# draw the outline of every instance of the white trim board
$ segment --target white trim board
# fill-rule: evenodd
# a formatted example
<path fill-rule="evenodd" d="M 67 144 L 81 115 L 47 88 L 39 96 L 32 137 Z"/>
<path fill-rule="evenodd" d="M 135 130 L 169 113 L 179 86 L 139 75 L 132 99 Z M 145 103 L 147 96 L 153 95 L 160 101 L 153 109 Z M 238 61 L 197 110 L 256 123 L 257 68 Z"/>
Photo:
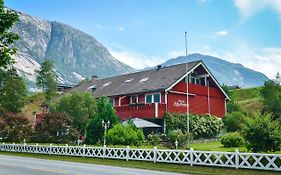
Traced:
<path fill-rule="evenodd" d="M 181 81 L 188 75 L 201 65 L 203 66 L 203 67 L 207 72 L 213 80 L 215 83 L 223 93 L 228 101 L 229 100 L 230 100 L 229 96 L 227 95 L 221 87 L 219 83 L 212 74 L 207 67 L 201 60 L 200 62 L 191 69 L 176 81 L 170 86 L 166 89 L 165 90 L 166 92 L 169 91 L 177 84 Z"/>

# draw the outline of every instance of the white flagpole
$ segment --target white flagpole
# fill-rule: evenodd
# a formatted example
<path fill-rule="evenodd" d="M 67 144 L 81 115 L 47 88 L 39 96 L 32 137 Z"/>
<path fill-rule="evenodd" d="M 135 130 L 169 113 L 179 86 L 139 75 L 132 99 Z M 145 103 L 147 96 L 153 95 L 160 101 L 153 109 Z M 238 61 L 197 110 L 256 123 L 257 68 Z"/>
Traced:
<path fill-rule="evenodd" d="M 189 77 L 187 74 L 186 81 L 186 110 L 187 126 L 187 131 L 189 136 L 190 134 L 190 124 L 189 119 L 190 121 L 189 114 L 189 94 L 188 96 L 189 88 L 188 84 L 189 82 Z M 188 66 L 187 51 L 187 33 L 185 30 L 185 41 L 186 57 L 186 75 L 188 72 Z M 188 148 L 190 148 L 190 138 L 188 135 Z"/>

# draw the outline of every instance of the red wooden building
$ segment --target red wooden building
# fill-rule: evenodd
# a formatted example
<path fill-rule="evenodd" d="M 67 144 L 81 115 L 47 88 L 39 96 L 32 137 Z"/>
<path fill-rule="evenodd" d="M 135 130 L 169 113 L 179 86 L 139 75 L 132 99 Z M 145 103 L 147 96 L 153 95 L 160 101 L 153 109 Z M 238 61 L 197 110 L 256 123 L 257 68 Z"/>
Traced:
<path fill-rule="evenodd" d="M 186 64 L 182 64 L 166 67 L 162 67 L 158 66 L 157 68 L 123 75 L 100 79 L 94 76 L 91 80 L 83 83 L 71 90 L 84 91 L 89 91 L 96 97 L 106 96 L 110 98 L 115 109 L 118 117 L 123 120 L 130 118 L 157 119 L 162 119 L 165 113 L 165 112 L 180 113 L 186 113 L 188 108 L 191 114 L 211 114 L 222 118 L 226 112 L 226 103 L 229 98 L 217 81 L 202 61 L 196 61 Z M 188 98 L 189 106 L 187 109 L 187 81 L 188 83 Z"/>

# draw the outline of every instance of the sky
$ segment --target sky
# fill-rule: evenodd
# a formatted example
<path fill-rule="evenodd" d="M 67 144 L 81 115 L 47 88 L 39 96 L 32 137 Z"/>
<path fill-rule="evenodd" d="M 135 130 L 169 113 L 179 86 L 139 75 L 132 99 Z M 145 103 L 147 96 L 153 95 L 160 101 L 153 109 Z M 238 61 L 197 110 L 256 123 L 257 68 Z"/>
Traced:
<path fill-rule="evenodd" d="M 240 63 L 247 67 L 261 72 L 265 74 L 270 78 L 274 78 L 277 72 L 281 72 L 281 0 L 5 0 L 5 5 L 10 8 L 26 13 L 33 16 L 53 21 L 58 21 L 72 26 L 93 36 L 107 48 L 115 58 L 135 68 L 139 69 L 160 64 L 167 60 L 178 56 L 185 55 L 185 41 L 184 32 L 187 31 L 187 50 L 189 54 L 194 53 L 199 53 L 218 57 L 222 59 L 236 63 Z"/>

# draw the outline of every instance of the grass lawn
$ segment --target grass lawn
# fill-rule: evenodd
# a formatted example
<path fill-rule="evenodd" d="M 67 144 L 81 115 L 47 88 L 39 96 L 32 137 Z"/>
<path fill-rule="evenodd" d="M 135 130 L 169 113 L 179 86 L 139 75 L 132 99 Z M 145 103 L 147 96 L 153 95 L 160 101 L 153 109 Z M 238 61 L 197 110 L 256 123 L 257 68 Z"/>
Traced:
<path fill-rule="evenodd" d="M 256 175 L 262 175 L 266 174 L 271 175 L 280 174 L 280 172 L 264 171 L 241 169 L 236 170 L 236 169 L 231 168 L 207 167 L 197 166 L 193 166 L 174 164 L 160 163 L 156 163 L 140 161 L 131 161 L 115 160 L 109 159 L 87 158 L 80 157 L 62 156 L 46 155 L 36 154 L 20 153 L 4 152 L 0 152 L 0 155 L 18 156 L 36 158 L 54 160 L 59 160 L 73 162 L 87 163 L 107 165 L 123 167 L 135 168 L 155 170 L 170 172 L 173 172 L 189 174 L 195 174 L 222 175 L 226 174 L 231 175 L 249 175 L 247 174 Z"/>
<path fill-rule="evenodd" d="M 213 142 L 201 143 L 191 144 L 191 147 L 195 150 L 208 151 L 212 151 L 229 152 L 234 152 L 236 148 L 237 149 L 241 152 L 245 152 L 248 150 L 244 147 L 237 147 L 227 148 L 222 145 L 219 141 L 215 141 Z"/>

